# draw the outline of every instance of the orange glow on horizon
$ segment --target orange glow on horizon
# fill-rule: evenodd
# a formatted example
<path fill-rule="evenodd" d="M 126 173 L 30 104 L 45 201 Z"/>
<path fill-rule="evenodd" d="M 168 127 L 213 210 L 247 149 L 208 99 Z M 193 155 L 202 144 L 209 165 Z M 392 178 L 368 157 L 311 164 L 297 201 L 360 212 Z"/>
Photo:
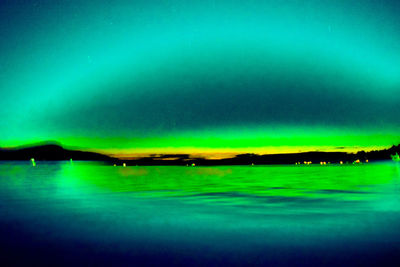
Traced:
<path fill-rule="evenodd" d="M 280 146 L 282 147 L 237 148 L 210 148 L 188 147 L 177 147 L 155 148 L 110 149 L 102 150 L 94 150 L 97 152 L 115 157 L 121 159 L 135 159 L 139 158 L 172 154 L 186 154 L 190 155 L 190 158 L 198 158 L 215 159 L 232 158 L 239 154 L 260 154 L 258 155 L 267 154 L 279 154 L 298 153 L 314 151 L 327 152 L 342 152 L 355 153 L 362 150 L 368 152 L 368 151 L 385 149 L 387 147 L 350 147 L 343 149 L 338 149 L 335 147 L 307 147 L 309 146 L 302 147 L 298 147 Z M 173 158 L 167 158 L 164 160 L 170 160 Z"/>

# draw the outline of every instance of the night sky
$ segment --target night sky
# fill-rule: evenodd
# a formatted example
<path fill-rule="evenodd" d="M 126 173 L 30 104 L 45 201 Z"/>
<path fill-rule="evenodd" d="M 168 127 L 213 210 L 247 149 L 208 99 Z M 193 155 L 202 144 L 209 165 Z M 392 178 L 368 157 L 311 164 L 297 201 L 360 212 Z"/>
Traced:
<path fill-rule="evenodd" d="M 400 1 L 294 1 L 275 0 L 257 1 L 67 1 L 13 1 L 0 2 L 0 146 L 9 147 L 49 140 L 57 141 L 67 146 L 115 154 L 132 153 L 241 153 L 246 152 L 265 153 L 316 150 L 326 151 L 333 150 L 350 151 L 385 147 L 400 143 Z"/>

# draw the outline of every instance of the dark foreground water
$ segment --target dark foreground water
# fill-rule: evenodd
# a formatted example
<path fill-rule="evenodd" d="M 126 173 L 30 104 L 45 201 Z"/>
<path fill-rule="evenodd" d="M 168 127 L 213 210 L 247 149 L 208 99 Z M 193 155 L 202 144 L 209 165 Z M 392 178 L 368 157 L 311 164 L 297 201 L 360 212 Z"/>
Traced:
<path fill-rule="evenodd" d="M 169 167 L 116 167 L 84 162 L 46 162 L 38 162 L 35 168 L 28 163 L 2 162 L 0 168 L 0 261 L 9 265 L 117 265 L 212 265 L 216 266 L 253 265 L 352 265 L 400 265 L 400 164 L 392 162 L 359 165 L 301 166 Z"/>

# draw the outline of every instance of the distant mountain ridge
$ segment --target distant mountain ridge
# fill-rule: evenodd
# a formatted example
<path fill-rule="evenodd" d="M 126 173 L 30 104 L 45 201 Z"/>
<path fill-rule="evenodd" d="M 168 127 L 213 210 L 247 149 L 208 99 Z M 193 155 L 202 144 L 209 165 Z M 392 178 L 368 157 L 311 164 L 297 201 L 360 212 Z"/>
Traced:
<path fill-rule="evenodd" d="M 0 149 L 0 160 L 30 160 L 32 157 L 36 160 L 46 160 L 50 161 L 67 160 L 73 159 L 76 160 L 82 160 L 105 161 L 112 161 L 113 158 L 102 154 L 91 152 L 72 150 L 65 149 L 59 145 L 55 144 L 47 144 L 43 145 L 13 149 Z"/>
<path fill-rule="evenodd" d="M 280 164 L 294 164 L 298 163 L 302 164 L 311 162 L 313 164 L 320 164 L 321 162 L 330 163 L 352 163 L 357 160 L 361 162 L 387 160 L 391 160 L 391 155 L 393 155 L 400 152 L 400 145 L 387 149 L 371 151 L 370 152 L 360 151 L 356 153 L 338 152 L 321 152 L 315 151 L 298 153 L 276 154 L 266 154 L 262 155 L 254 154 L 239 154 L 232 158 L 218 159 L 191 158 L 189 154 L 177 155 L 161 155 L 149 157 L 145 157 L 133 160 L 122 161 L 129 165 L 189 165 L 194 164 L 200 166 L 227 165 L 249 165 L 253 164 L 257 165 Z"/>
<path fill-rule="evenodd" d="M 370 152 L 360 151 L 356 153 L 336 152 L 309 152 L 281 154 L 267 154 L 263 155 L 253 154 L 239 154 L 232 158 L 218 159 L 191 158 L 189 154 L 177 154 L 169 155 L 167 154 L 127 160 L 119 159 L 97 153 L 65 149 L 61 146 L 57 144 L 47 144 L 38 146 L 10 149 L 0 149 L 0 160 L 29 160 L 33 158 L 36 160 L 46 160 L 50 161 L 71 160 L 101 161 L 115 164 L 138 165 L 191 165 L 193 164 L 201 166 L 224 165 L 249 165 L 254 164 L 258 165 L 269 164 L 292 164 L 308 162 L 315 163 L 325 162 L 328 163 L 351 163 L 358 160 L 360 162 L 386 160 L 390 160 L 392 155 L 400 152 L 400 145 L 394 146 L 388 149 L 371 151 Z"/>

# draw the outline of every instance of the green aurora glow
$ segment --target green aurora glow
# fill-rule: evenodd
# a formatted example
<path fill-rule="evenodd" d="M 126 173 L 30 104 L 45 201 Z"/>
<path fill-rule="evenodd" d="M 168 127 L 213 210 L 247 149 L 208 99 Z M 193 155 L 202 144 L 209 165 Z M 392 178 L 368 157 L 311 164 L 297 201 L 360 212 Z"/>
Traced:
<path fill-rule="evenodd" d="M 0 52 L 0 113 L 1 119 L 0 146 L 13 146 L 55 139 L 65 145 L 111 153 L 172 152 L 233 150 L 266 152 L 278 150 L 289 151 L 288 147 L 299 150 L 371 149 L 400 143 L 399 129 L 400 75 L 400 5 L 394 1 L 306 1 L 271 1 L 236 2 L 222 1 L 121 1 L 117 4 L 106 1 L 34 1 L 30 3 L 15 1 L 2 1 L 0 11 Z"/>

